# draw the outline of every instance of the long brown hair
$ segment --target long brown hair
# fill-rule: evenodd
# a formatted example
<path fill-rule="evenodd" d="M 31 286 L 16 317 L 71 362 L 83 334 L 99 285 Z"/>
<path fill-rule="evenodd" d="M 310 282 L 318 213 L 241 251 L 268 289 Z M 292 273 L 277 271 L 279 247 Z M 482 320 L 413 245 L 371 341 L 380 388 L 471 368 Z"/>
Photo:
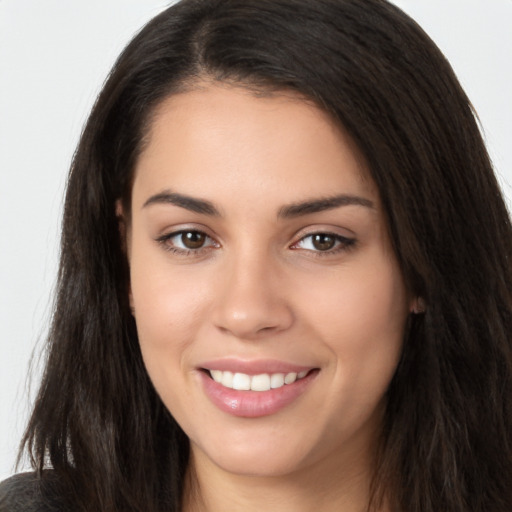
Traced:
<path fill-rule="evenodd" d="M 412 317 L 401 360 L 390 386 L 370 509 L 385 497 L 395 512 L 503 512 L 512 510 L 512 226 L 469 102 L 443 55 L 418 25 L 397 8 L 383 0 L 183 0 L 154 18 L 129 44 L 116 63 L 90 115 L 73 162 L 66 193 L 57 300 L 48 341 L 47 367 L 23 444 L 30 451 L 34 467 L 41 471 L 49 462 L 76 510 L 109 512 L 179 510 L 189 446 L 187 438 L 155 393 L 144 367 L 127 298 L 127 270 L 114 205 L 120 197 L 128 208 L 134 167 L 155 108 L 168 94 L 185 89 L 201 77 L 241 84 L 257 91 L 294 90 L 317 103 L 347 130 L 365 156 L 384 205 L 394 249 L 408 286 L 427 302 L 426 314 Z"/>

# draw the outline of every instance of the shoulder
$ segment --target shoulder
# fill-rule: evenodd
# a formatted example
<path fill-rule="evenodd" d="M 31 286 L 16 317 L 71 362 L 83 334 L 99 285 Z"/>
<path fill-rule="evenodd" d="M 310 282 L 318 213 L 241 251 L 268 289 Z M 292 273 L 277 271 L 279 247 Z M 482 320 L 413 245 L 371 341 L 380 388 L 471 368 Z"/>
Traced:
<path fill-rule="evenodd" d="M 56 491 L 55 480 L 52 471 L 45 471 L 42 479 L 34 472 L 18 474 L 7 479 L 0 483 L 0 512 L 65 512 L 63 508 L 57 504 L 60 500 Z"/>

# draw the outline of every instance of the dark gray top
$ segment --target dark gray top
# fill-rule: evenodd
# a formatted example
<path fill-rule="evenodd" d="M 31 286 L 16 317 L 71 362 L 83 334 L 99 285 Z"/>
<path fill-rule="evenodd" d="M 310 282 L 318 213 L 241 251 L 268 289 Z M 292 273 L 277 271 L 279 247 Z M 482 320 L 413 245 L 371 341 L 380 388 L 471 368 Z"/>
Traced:
<path fill-rule="evenodd" d="M 59 504 L 60 500 L 56 479 L 52 477 L 52 471 L 45 471 L 42 479 L 38 478 L 35 473 L 24 473 L 13 476 L 0 483 L 0 512 L 66 512 L 66 509 Z"/>

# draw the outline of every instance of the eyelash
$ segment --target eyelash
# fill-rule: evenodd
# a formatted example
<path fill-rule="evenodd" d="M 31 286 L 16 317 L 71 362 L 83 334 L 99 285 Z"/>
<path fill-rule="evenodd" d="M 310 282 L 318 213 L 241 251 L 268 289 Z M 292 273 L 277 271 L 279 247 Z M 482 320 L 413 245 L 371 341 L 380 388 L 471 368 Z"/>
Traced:
<path fill-rule="evenodd" d="M 203 231 L 191 229 L 185 229 L 166 234 L 155 240 L 167 251 L 182 256 L 200 256 L 203 252 L 213 248 L 217 248 L 221 246 Z M 310 233 L 302 237 L 296 242 L 289 247 L 293 250 L 300 250 L 299 244 L 304 243 L 307 239 L 311 239 L 316 236 L 324 236 L 333 238 L 335 244 L 333 248 L 324 251 L 311 249 L 302 249 L 312 253 L 316 257 L 322 257 L 331 256 L 354 248 L 357 244 L 357 240 L 353 238 L 348 238 L 335 233 L 323 231 Z M 168 243 L 173 239 L 185 234 L 190 234 L 201 235 L 205 237 L 205 241 L 210 241 L 209 245 L 203 245 L 195 249 L 189 248 L 177 247 Z"/>
<path fill-rule="evenodd" d="M 199 256 L 205 251 L 211 248 L 216 248 L 220 246 L 212 238 L 202 231 L 193 229 L 185 229 L 166 234 L 160 237 L 155 240 L 167 251 L 182 256 L 191 256 L 189 255 Z M 212 241 L 207 245 L 203 245 L 195 249 L 190 248 L 178 247 L 174 245 L 169 245 L 169 242 L 174 238 L 185 235 L 183 234 L 195 234 L 204 236 L 206 241 Z"/>
<path fill-rule="evenodd" d="M 302 237 L 290 247 L 294 250 L 299 250 L 302 248 L 297 246 L 310 238 L 312 243 L 313 237 L 318 236 L 324 236 L 334 239 L 334 247 L 326 250 L 302 249 L 311 252 L 316 257 L 326 257 L 335 255 L 352 249 L 356 246 L 357 240 L 354 238 L 345 237 L 338 234 L 325 231 L 319 231 L 307 234 Z"/>

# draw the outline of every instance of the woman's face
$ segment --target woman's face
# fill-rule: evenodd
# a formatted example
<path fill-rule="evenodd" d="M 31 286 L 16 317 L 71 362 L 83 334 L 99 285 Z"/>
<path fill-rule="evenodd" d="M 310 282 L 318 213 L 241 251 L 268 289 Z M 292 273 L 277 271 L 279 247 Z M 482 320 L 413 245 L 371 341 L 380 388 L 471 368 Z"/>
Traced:
<path fill-rule="evenodd" d="M 318 464 L 344 460 L 358 468 L 367 462 L 380 425 L 385 392 L 399 360 L 405 323 L 412 304 L 389 242 L 382 207 L 363 160 L 347 136 L 322 111 L 291 94 L 258 98 L 242 88 L 208 85 L 203 88 L 170 97 L 157 109 L 147 146 L 137 164 L 132 197 L 132 213 L 127 233 L 131 280 L 131 296 L 144 362 L 158 394 L 190 439 L 194 460 L 222 470 L 249 475 L 283 475 Z"/>

